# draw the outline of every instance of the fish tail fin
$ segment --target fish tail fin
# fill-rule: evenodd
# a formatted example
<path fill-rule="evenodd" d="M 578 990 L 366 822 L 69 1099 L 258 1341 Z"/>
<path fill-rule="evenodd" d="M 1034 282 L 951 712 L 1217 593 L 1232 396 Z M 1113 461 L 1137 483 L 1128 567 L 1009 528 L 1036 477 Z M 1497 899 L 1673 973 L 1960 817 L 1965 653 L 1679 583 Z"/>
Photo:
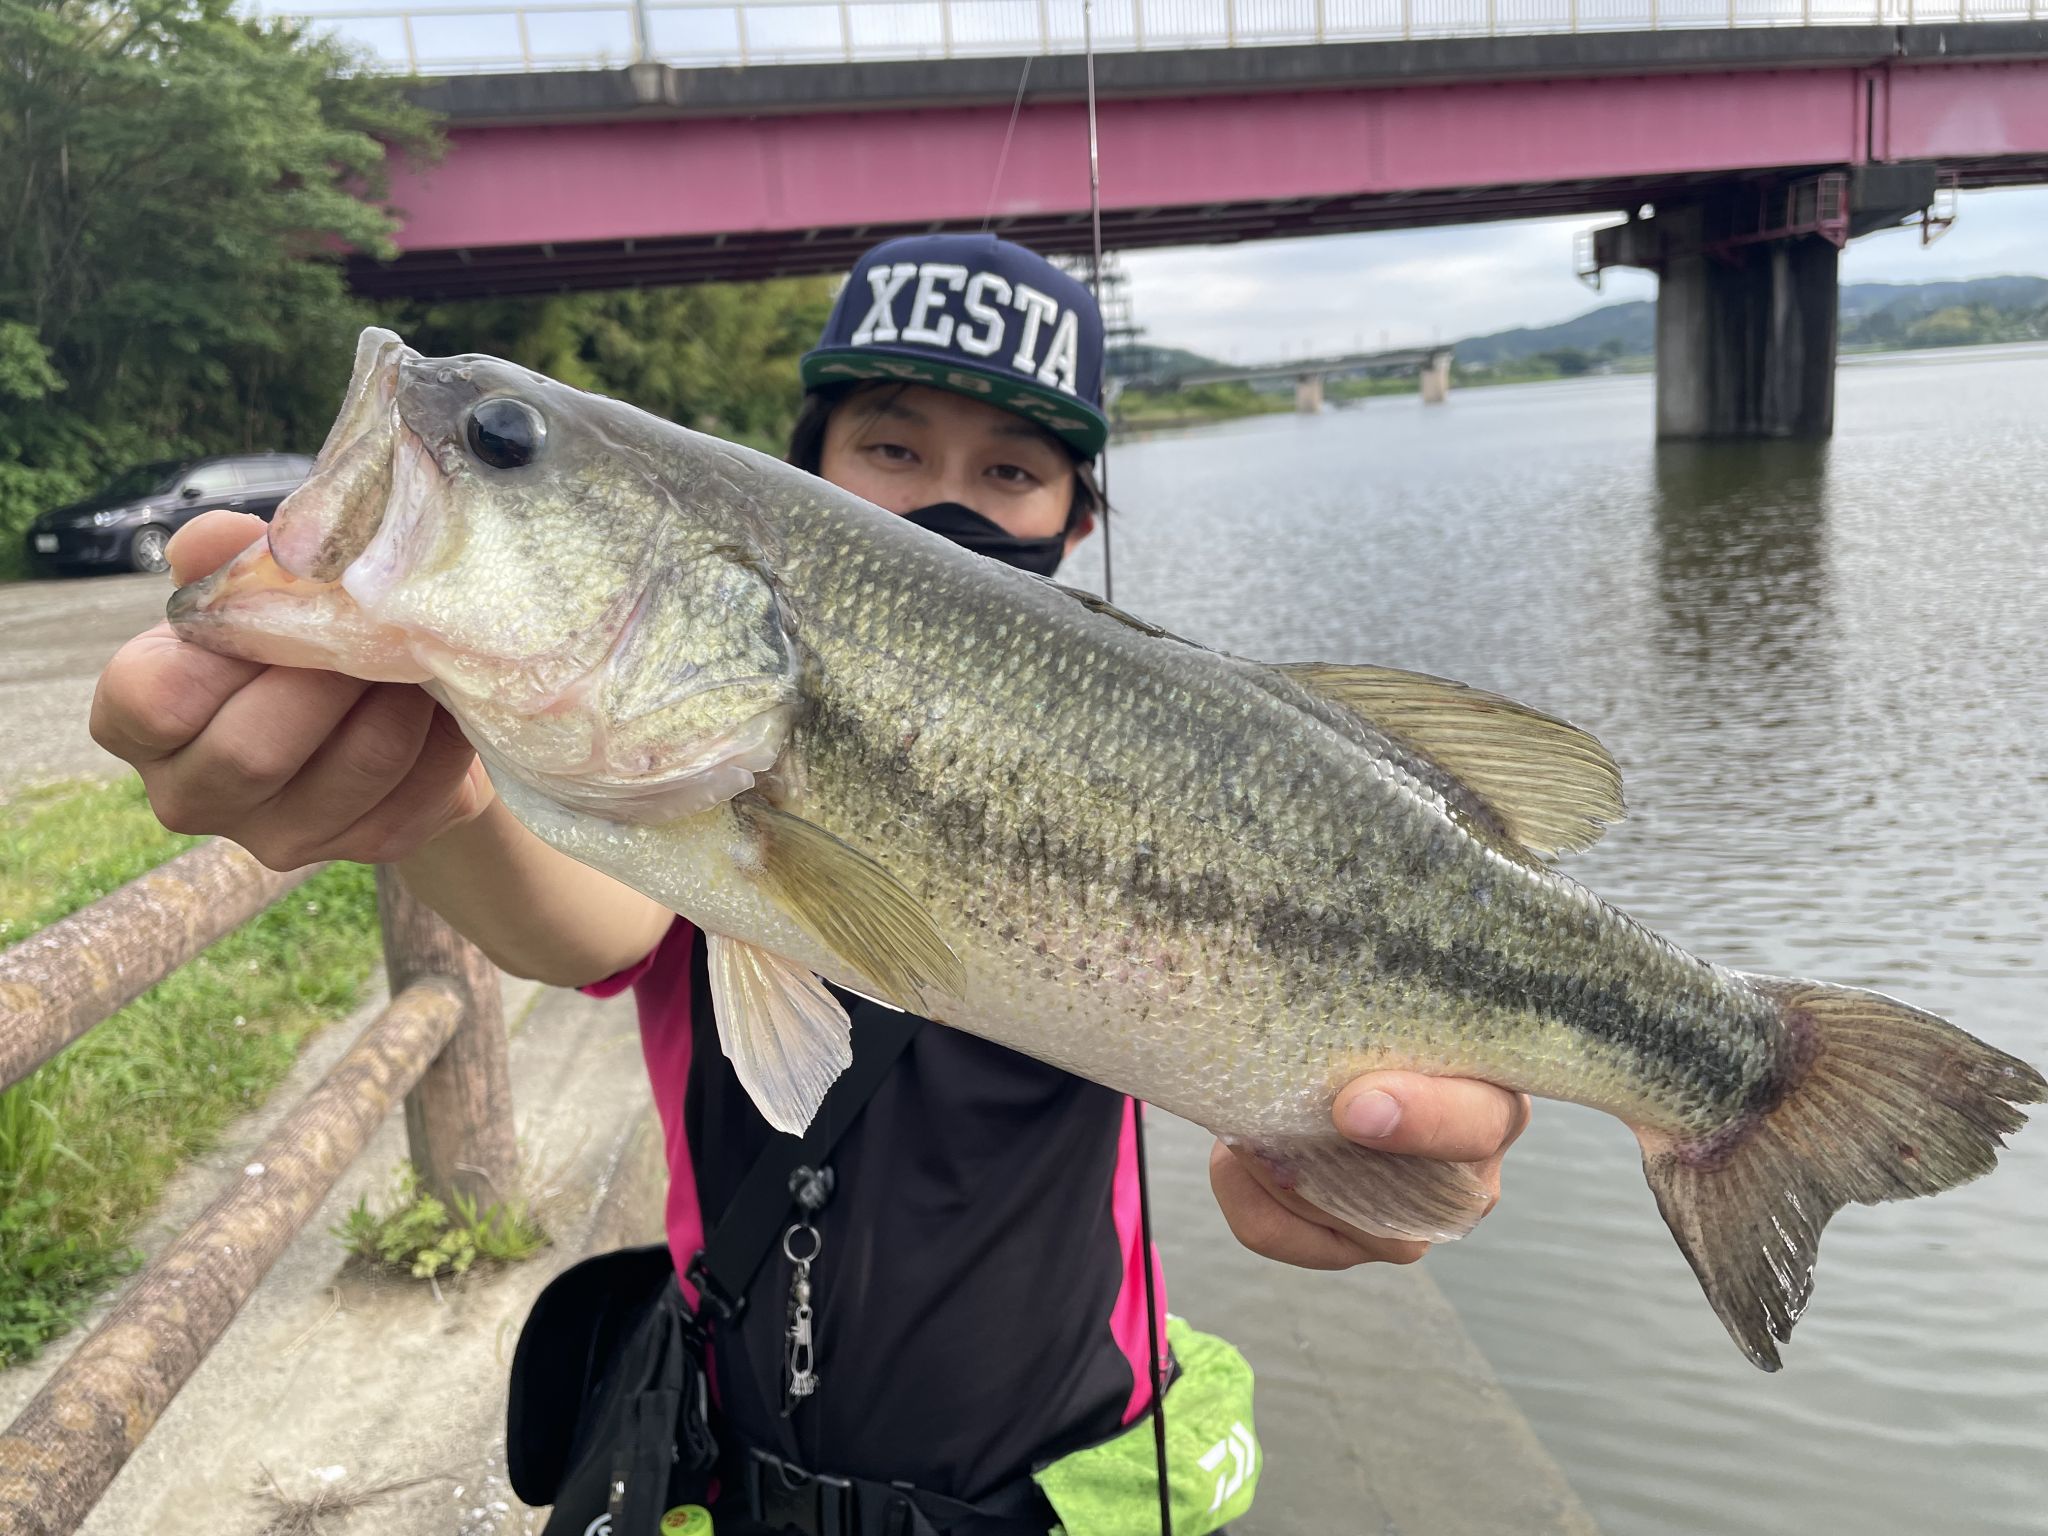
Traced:
<path fill-rule="evenodd" d="M 2048 1084 L 2037 1070 L 1934 1016 L 1871 992 L 1802 981 L 1747 976 L 1749 984 L 1781 1006 L 1794 1050 L 1770 1099 L 1731 1127 L 1692 1142 L 1640 1131 L 1646 1175 L 1664 1217 L 1726 1329 L 1751 1360 L 1766 1371 L 1780 1368 L 1777 1345 L 1788 1339 L 1809 1298 L 1818 1239 L 1829 1217 L 1848 1203 L 1874 1203 L 1938 1193 L 1991 1171 L 2006 1136 L 2026 1123 L 2018 1105 L 2048 1102 Z"/>

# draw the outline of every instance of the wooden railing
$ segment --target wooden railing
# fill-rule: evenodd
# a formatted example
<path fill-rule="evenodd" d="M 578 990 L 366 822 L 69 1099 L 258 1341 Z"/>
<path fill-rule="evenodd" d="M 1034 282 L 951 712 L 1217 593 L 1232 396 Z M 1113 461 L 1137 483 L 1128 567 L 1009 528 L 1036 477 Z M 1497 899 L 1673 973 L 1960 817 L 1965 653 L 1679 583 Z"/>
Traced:
<path fill-rule="evenodd" d="M 463 1193 L 486 1203 L 508 1198 L 517 1175 L 505 1032 L 496 971 L 485 957 L 412 897 L 389 870 L 378 871 L 379 911 L 392 1000 L 342 1059 L 253 1155 L 234 1184 L 149 1267 L 0 1438 L 0 1536 L 60 1536 L 73 1532 L 393 1106 L 404 1099 L 411 1152 L 425 1187 L 444 1198 Z M 218 841 L 201 846 L 0 954 L 0 1089 L 13 1083 L 302 882 L 314 869 L 275 875 L 234 844 Z"/>

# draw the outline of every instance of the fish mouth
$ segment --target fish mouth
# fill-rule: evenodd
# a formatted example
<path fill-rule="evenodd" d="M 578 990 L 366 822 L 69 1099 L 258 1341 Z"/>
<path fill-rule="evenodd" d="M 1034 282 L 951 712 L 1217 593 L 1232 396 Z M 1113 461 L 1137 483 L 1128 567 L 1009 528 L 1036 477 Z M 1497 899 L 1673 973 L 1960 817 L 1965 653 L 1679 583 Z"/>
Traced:
<path fill-rule="evenodd" d="M 373 541 L 383 520 L 391 485 L 391 466 L 399 426 L 397 400 L 403 367 L 421 358 L 392 331 L 370 326 L 360 334 L 345 401 L 317 457 L 312 475 L 280 505 L 269 527 L 268 544 L 277 564 L 292 576 L 319 582 L 334 582 Z"/>
<path fill-rule="evenodd" d="M 234 559 L 206 577 L 178 588 L 167 603 L 167 618 L 178 637 L 213 652 L 263 664 L 341 672 L 367 681 L 424 682 L 431 678 L 402 631 L 369 618 L 338 582 L 311 581 L 288 572 L 274 557 L 264 538 L 257 538 Z"/>
<path fill-rule="evenodd" d="M 174 592 L 166 615 L 178 636 L 215 652 L 267 664 L 325 669 L 375 681 L 422 682 L 429 677 L 399 630 L 370 618 L 341 579 L 383 530 L 395 480 L 402 480 L 411 498 L 421 496 L 417 461 L 432 457 L 399 418 L 398 395 L 404 366 L 420 357 L 395 334 L 372 326 L 360 333 L 347 394 L 308 479 L 280 505 L 264 535 L 221 569 Z"/>

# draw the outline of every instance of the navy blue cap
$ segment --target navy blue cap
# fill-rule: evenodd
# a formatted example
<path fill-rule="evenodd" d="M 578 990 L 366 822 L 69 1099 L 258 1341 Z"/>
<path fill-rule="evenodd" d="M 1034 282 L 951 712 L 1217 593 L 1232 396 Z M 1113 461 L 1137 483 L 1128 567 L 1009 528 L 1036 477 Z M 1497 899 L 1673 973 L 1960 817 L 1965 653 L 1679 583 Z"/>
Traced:
<path fill-rule="evenodd" d="M 1110 430 L 1101 406 L 1103 327 L 1098 307 L 1086 285 L 1026 248 L 987 234 L 904 237 L 882 243 L 861 257 L 840 295 L 818 346 L 802 358 L 799 371 L 806 390 L 853 380 L 893 379 L 929 385 L 983 400 L 1042 425 L 1087 458 L 1100 453 Z"/>

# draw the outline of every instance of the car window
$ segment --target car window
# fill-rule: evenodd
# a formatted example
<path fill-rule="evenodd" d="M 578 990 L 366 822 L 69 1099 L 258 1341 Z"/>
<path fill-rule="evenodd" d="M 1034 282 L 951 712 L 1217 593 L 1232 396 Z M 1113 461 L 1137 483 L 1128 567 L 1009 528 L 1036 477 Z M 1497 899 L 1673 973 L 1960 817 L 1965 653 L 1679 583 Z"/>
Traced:
<path fill-rule="evenodd" d="M 266 487 L 290 483 L 292 478 L 281 455 L 265 455 L 236 460 L 235 464 L 240 473 L 243 485 L 251 487 Z"/>
<path fill-rule="evenodd" d="M 241 461 L 245 484 L 290 487 L 302 482 L 312 470 L 312 458 L 302 455 L 271 454 Z"/>
<path fill-rule="evenodd" d="M 97 495 L 103 499 L 123 499 L 139 497 L 170 488 L 168 482 L 179 467 L 177 461 L 158 461 L 131 468 L 107 483 Z"/>
<path fill-rule="evenodd" d="M 185 473 L 181 488 L 185 490 L 195 490 L 202 495 L 214 495 L 239 489 L 242 483 L 232 461 L 202 465 Z"/>

